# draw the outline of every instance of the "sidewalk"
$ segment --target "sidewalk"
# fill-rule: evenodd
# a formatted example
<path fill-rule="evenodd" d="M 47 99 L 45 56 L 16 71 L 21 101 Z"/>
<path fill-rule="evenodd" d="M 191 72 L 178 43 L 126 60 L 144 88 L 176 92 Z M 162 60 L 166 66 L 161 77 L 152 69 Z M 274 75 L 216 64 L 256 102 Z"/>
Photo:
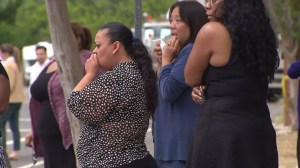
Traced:
<path fill-rule="evenodd" d="M 277 144 L 279 156 L 279 168 L 297 168 L 296 146 L 297 142 L 297 133 L 296 131 L 292 131 L 290 127 L 287 127 L 283 125 L 283 100 L 279 98 L 279 101 L 271 103 L 268 103 L 269 109 L 270 109 L 270 113 L 273 123 L 277 136 Z"/>
<path fill-rule="evenodd" d="M 295 168 L 297 167 L 296 150 L 297 136 L 297 132 L 295 131 L 291 132 L 290 130 L 289 132 L 281 133 L 282 134 L 277 134 L 277 143 L 279 155 L 279 168 Z"/>

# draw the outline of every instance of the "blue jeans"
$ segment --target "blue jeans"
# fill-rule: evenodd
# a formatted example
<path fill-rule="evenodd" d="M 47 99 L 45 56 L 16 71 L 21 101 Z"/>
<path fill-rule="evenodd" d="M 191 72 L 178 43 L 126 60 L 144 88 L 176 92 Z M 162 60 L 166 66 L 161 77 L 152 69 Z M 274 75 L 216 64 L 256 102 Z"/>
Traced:
<path fill-rule="evenodd" d="M 20 150 L 20 140 L 19 121 L 19 111 L 22 103 L 9 103 L 8 110 L 1 115 L 0 118 L 0 128 L 2 136 L 2 145 L 6 150 L 6 123 L 8 120 L 13 137 L 13 150 L 18 151 L 16 150 Z"/>

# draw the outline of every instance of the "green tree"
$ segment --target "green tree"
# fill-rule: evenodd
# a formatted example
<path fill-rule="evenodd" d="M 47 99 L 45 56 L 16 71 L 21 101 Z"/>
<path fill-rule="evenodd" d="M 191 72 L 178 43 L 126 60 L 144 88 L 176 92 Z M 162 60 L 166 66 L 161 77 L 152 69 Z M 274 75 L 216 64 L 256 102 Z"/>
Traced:
<path fill-rule="evenodd" d="M 1 0 L 0 3 L 0 20 L 9 24 L 14 24 L 16 19 L 16 15 L 18 7 L 22 4 L 23 0 Z"/>
<path fill-rule="evenodd" d="M 0 33 L 0 43 L 9 42 L 21 48 L 25 45 L 35 44 L 39 41 L 51 41 L 47 17 L 46 13 L 45 0 L 0 0 L 0 24 L 1 28 Z M 68 0 L 67 3 L 70 19 L 85 25 L 90 28 L 93 34 L 95 34 L 100 25 L 110 21 L 118 21 L 123 23 L 129 27 L 134 27 L 134 0 Z M 155 19 L 159 19 L 161 15 L 165 15 L 170 5 L 176 1 L 174 0 L 143 0 L 142 4 L 143 11 L 151 15 Z"/>
<path fill-rule="evenodd" d="M 22 4 L 23 0 L 1 0 L 0 3 L 0 28 L 1 26 L 0 33 L 0 44 L 6 42 L 11 42 L 12 39 L 14 39 L 14 33 L 15 27 L 16 17 L 17 11 L 21 4 Z"/>
<path fill-rule="evenodd" d="M 109 21 L 116 21 L 124 23 L 127 27 L 134 27 L 134 0 L 105 0 L 101 1 L 95 0 L 89 0 L 88 2 L 78 1 L 67 1 L 71 20 L 75 20 L 90 27 L 95 34 L 99 26 Z M 157 20 L 161 15 L 165 15 L 167 11 L 169 6 L 175 1 L 173 0 L 167 0 L 163 1 L 157 0 L 148 0 L 142 2 L 143 12 L 150 14 Z"/>
<path fill-rule="evenodd" d="M 300 41 L 300 0 L 264 0 L 267 7 L 272 18 L 275 29 L 279 36 L 279 42 L 280 50 L 283 55 L 285 64 L 285 72 L 290 64 L 297 59 L 300 59 L 300 49 L 299 45 Z M 284 98 L 286 108 L 285 113 L 288 117 L 286 122 L 291 121 L 291 125 L 293 128 L 297 128 L 297 95 L 289 93 L 293 90 L 294 93 L 297 93 L 298 87 L 298 81 L 290 80 L 285 88 L 287 90 L 287 94 Z"/>
<path fill-rule="evenodd" d="M 51 41 L 50 36 L 48 23 L 45 5 L 44 1 L 30 0 L 26 0 L 20 7 L 18 10 L 15 26 L 13 43 L 18 46 L 22 47 L 22 46 L 31 44 L 35 44 L 40 41 Z"/>

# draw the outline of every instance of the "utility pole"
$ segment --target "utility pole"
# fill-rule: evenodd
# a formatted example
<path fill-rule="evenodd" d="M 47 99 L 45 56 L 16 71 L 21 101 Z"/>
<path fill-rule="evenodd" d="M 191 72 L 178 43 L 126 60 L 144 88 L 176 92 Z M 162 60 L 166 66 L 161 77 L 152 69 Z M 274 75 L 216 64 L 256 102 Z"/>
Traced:
<path fill-rule="evenodd" d="M 135 27 L 135 37 L 140 38 L 138 39 L 142 40 L 142 0 L 135 0 L 135 17 L 134 21 Z"/>
<path fill-rule="evenodd" d="M 68 97 L 83 75 L 82 71 L 80 67 L 80 59 L 79 61 L 80 54 L 78 49 L 76 40 L 71 28 L 68 10 L 67 5 L 67 0 L 45 0 L 46 4 L 47 13 L 50 30 L 51 38 L 54 50 L 54 54 L 58 65 L 58 69 L 60 80 L 65 96 L 65 103 Z M 74 149 L 76 149 L 82 125 L 80 120 L 78 120 L 66 107 L 67 115 L 69 120 L 72 136 Z M 77 168 L 80 168 L 80 166 L 77 159 Z"/>

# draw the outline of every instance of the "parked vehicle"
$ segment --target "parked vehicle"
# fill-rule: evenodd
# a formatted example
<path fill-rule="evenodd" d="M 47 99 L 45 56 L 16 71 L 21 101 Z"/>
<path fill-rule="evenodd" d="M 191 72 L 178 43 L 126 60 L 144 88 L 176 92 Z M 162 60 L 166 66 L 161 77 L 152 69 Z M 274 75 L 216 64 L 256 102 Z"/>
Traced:
<path fill-rule="evenodd" d="M 275 72 L 274 77 L 274 79 L 269 85 L 268 98 L 267 96 L 268 101 L 273 102 L 274 102 L 281 98 L 282 96 L 282 87 L 281 82 L 283 78 L 284 74 L 284 59 L 282 59 L 282 55 L 280 53 L 280 63 L 278 68 Z"/>
<path fill-rule="evenodd" d="M 151 49 L 154 47 L 152 46 L 156 43 L 152 40 L 160 39 L 164 40 L 170 36 L 171 34 L 170 28 L 169 25 L 170 25 L 168 21 L 167 23 L 166 21 L 164 22 L 147 22 L 143 24 L 143 31 L 142 29 L 143 38 L 142 36 L 144 44 Z"/>
<path fill-rule="evenodd" d="M 150 53 L 152 53 L 154 45 L 155 45 L 157 39 L 158 41 L 159 39 L 164 41 L 168 39 L 171 35 L 170 27 L 169 26 L 169 22 L 165 22 L 167 21 L 163 22 L 147 22 L 143 24 L 142 32 L 142 36 L 143 42 L 147 47 Z M 156 67 L 157 65 L 154 56 L 152 56 L 152 61 L 153 59 L 154 65 L 152 66 Z"/>

